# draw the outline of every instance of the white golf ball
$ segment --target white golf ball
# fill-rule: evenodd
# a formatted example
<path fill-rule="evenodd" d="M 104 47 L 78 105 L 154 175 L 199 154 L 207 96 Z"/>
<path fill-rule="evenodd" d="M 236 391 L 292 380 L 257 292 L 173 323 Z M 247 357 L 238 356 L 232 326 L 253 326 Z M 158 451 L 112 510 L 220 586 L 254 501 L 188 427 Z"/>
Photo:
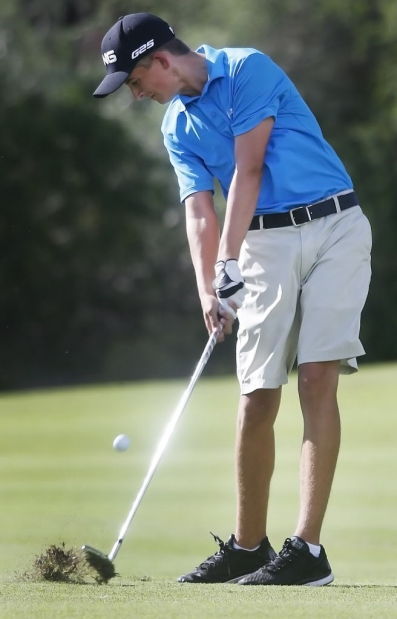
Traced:
<path fill-rule="evenodd" d="M 124 434 L 119 434 L 121 435 L 116 436 L 113 442 L 113 448 L 118 451 L 126 451 L 130 445 L 130 440 L 128 436 Z"/>

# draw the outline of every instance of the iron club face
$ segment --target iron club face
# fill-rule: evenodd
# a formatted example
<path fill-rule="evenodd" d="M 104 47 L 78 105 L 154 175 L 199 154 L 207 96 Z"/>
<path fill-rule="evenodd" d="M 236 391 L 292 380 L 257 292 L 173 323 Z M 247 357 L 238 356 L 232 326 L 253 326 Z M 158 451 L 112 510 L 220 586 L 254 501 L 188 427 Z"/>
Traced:
<path fill-rule="evenodd" d="M 95 580 L 100 584 L 106 583 L 113 577 L 117 576 L 113 562 L 109 559 L 107 555 L 96 549 L 88 545 L 83 545 L 82 548 L 87 562 L 97 573 Z"/>

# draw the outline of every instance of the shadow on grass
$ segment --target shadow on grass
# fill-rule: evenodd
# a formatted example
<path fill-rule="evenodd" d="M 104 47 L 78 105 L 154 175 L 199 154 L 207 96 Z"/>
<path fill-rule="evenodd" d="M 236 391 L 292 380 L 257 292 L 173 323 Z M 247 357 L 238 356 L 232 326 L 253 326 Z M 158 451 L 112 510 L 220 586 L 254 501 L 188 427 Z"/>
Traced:
<path fill-rule="evenodd" d="M 336 588 L 353 589 L 358 588 L 356 589 L 361 589 L 365 588 L 366 589 L 371 588 L 378 589 L 376 588 L 389 589 L 397 589 L 397 585 L 375 584 L 333 584 L 329 586 L 331 587 L 329 588 Z"/>

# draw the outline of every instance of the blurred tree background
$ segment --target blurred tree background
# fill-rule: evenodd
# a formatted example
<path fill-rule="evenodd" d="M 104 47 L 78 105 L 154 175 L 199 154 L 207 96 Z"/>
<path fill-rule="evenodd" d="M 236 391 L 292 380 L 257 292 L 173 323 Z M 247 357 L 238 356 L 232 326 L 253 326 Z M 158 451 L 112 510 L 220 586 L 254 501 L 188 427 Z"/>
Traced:
<path fill-rule="evenodd" d="M 290 74 L 317 116 L 325 134 L 345 162 L 353 178 L 363 206 L 372 223 L 374 235 L 373 284 L 363 318 L 362 336 L 370 361 L 397 359 L 397 262 L 394 249 L 397 220 L 397 3 L 392 0 L 269 0 L 179 2 L 175 0 L 129 2 L 114 0 L 2 0 L 0 11 L 0 72 L 1 76 L 0 115 L 1 258 L 0 267 L 0 389 L 185 375 L 189 373 L 206 339 L 185 237 L 183 208 L 179 205 L 176 183 L 165 152 L 159 127 L 164 109 L 156 103 L 132 103 L 127 91 L 99 101 L 90 96 L 104 72 L 99 52 L 102 35 L 120 15 L 142 11 L 158 13 L 174 26 L 177 34 L 194 48 L 204 41 L 215 46 L 253 46 L 269 54 Z M 211 372 L 229 372 L 234 370 L 233 338 L 228 339 L 211 362 Z"/>

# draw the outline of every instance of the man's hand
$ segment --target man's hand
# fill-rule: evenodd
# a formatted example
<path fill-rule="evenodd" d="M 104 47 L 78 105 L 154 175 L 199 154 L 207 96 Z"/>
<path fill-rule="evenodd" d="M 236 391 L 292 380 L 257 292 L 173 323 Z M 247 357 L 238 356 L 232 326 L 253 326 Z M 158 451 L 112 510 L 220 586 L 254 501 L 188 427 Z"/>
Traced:
<path fill-rule="evenodd" d="M 225 340 L 225 335 L 231 334 L 234 320 L 230 313 L 225 311 L 220 305 L 219 301 L 215 294 L 208 294 L 202 296 L 200 300 L 202 306 L 204 319 L 209 335 L 215 330 L 218 330 L 217 342 L 221 342 Z"/>
<path fill-rule="evenodd" d="M 223 309 L 234 318 L 236 317 L 236 310 L 241 306 L 244 296 L 244 281 L 241 275 L 237 260 L 233 259 L 229 259 L 225 261 L 220 260 L 215 265 L 215 272 L 216 276 L 213 285 L 220 304 Z"/>

